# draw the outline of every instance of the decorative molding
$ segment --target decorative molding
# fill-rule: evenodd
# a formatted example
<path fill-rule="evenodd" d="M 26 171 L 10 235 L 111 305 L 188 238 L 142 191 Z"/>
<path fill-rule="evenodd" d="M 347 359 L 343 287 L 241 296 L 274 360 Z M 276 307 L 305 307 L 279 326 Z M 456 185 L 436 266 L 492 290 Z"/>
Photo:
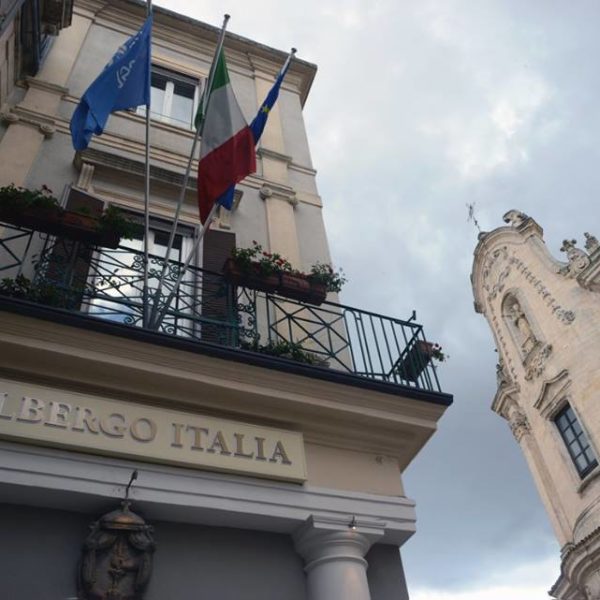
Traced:
<path fill-rule="evenodd" d="M 505 262 L 509 262 L 508 255 L 507 246 L 503 246 L 493 251 L 490 256 L 486 259 L 483 268 L 483 289 L 488 292 L 488 300 L 494 300 L 497 296 L 503 292 L 506 280 L 511 271 L 510 263 L 500 270 L 494 278 L 494 273 L 498 271 L 498 266 Z"/>
<path fill-rule="evenodd" d="M 600 567 L 600 527 L 598 527 L 578 543 L 569 543 L 561 550 L 561 574 L 556 582 L 549 591 L 549 595 L 562 600 L 583 599 L 585 594 L 586 600 L 595 600 L 600 597 L 600 580 L 596 577 Z"/>
<path fill-rule="evenodd" d="M 509 419 L 509 425 L 514 436 L 519 444 L 524 436 L 531 433 L 531 427 L 525 414 L 520 409 L 516 408 L 511 411 Z"/>
<path fill-rule="evenodd" d="M 292 157 L 266 148 L 265 147 L 261 147 L 257 149 L 257 155 L 262 158 L 266 158 L 283 162 L 287 163 L 289 166 L 292 162 Z"/>
<path fill-rule="evenodd" d="M 538 398 L 534 402 L 533 406 L 540 412 L 541 416 L 547 419 L 552 419 L 561 407 L 563 400 L 568 393 L 571 383 L 568 370 L 564 369 L 559 374 L 552 378 L 543 382 Z"/>
<path fill-rule="evenodd" d="M 32 126 L 40 131 L 45 138 L 50 138 L 56 131 L 56 122 L 45 115 L 17 106 L 11 107 L 6 107 L 0 114 L 0 119 L 9 124 L 14 124 L 18 122 Z"/>
<path fill-rule="evenodd" d="M 53 83 L 40 79 L 36 77 L 26 77 L 25 82 L 27 87 L 32 89 L 36 89 L 55 94 L 61 96 L 65 96 L 69 94 L 69 89 L 65 87 L 57 85 Z"/>
<path fill-rule="evenodd" d="M 89 148 L 80 152 L 76 152 L 74 159 L 75 166 L 80 169 L 83 164 L 86 163 L 95 167 L 103 167 L 124 172 L 136 176 L 143 177 L 145 172 L 145 166 L 143 162 L 134 160 L 109 152 Z M 179 172 L 151 165 L 150 170 L 150 175 L 151 179 L 175 186 L 179 188 L 183 185 L 183 174 Z M 188 185 L 187 190 L 192 191 L 196 190 L 197 180 L 194 176 L 188 179 Z"/>
<path fill-rule="evenodd" d="M 574 311 L 565 309 L 561 307 L 541 279 L 537 277 L 529 268 L 527 264 L 513 253 L 509 260 L 524 277 L 525 281 L 530 284 L 537 293 L 541 296 L 545 303 L 551 310 L 558 320 L 567 325 L 571 324 L 575 319 L 575 315 Z"/>
<path fill-rule="evenodd" d="M 524 364 L 526 371 L 525 376 L 525 380 L 530 381 L 540 376 L 544 372 L 547 360 L 552 352 L 552 345 L 539 342 L 526 357 Z"/>
<path fill-rule="evenodd" d="M 90 191 L 92 186 L 92 181 L 95 169 L 94 165 L 90 164 L 86 162 L 82 161 L 80 173 L 77 184 L 77 187 L 85 191 Z"/>
<path fill-rule="evenodd" d="M 296 207 L 299 202 L 295 192 L 292 187 L 272 183 L 267 184 L 263 184 L 259 191 L 259 195 L 261 199 L 266 200 L 273 198 L 283 200 L 289 203 L 292 207 Z"/>
<path fill-rule="evenodd" d="M 140 477 L 131 491 L 131 500 L 144 508 L 145 517 L 157 520 L 167 518 L 175 521 L 291 533 L 296 531 L 312 516 L 318 522 L 335 527 L 348 522 L 354 514 L 361 529 L 377 529 L 385 543 L 402 545 L 416 530 L 415 502 L 405 497 L 395 497 L 281 482 L 203 471 L 193 471 L 160 465 L 140 465 L 133 461 L 93 456 L 53 449 L 47 449 L 0 441 L 0 489 L 3 498 L 38 506 L 61 506 L 64 510 L 93 511 L 100 500 L 121 497 L 122 490 L 114 481 L 126 481 L 134 468 L 139 469 Z"/>

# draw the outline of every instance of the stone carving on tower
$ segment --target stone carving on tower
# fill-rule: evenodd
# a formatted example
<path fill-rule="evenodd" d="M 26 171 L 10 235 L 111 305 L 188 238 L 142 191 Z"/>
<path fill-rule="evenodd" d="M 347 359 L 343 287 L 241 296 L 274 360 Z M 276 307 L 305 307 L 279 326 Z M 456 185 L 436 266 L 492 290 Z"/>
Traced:
<path fill-rule="evenodd" d="M 561 252 L 565 252 L 568 260 L 568 264 L 560 270 L 560 273 L 569 277 L 576 277 L 590 265 L 590 258 L 586 252 L 576 247 L 576 239 L 564 240 L 560 250 Z"/>
<path fill-rule="evenodd" d="M 586 238 L 585 247 L 588 252 L 592 254 L 600 248 L 600 243 L 596 237 L 585 231 L 584 236 Z"/>
<path fill-rule="evenodd" d="M 513 209 L 504 214 L 503 219 L 505 223 L 507 223 L 513 227 L 519 227 L 524 224 L 529 217 L 524 213 L 517 210 Z"/>

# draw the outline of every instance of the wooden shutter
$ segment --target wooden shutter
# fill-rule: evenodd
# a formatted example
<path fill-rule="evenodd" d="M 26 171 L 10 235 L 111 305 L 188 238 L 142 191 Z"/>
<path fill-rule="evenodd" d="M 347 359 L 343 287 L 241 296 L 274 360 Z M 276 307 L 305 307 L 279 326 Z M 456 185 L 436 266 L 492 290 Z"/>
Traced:
<path fill-rule="evenodd" d="M 93 252 L 93 246 L 83 243 L 63 238 L 56 238 L 45 276 L 46 281 L 59 289 L 64 297 L 64 308 L 79 309 L 84 289 L 88 280 L 90 264 Z M 101 216 L 104 206 L 103 201 L 82 191 L 70 188 L 65 210 L 85 213 L 95 217 Z"/>
<path fill-rule="evenodd" d="M 205 233 L 203 244 L 203 267 L 204 271 L 202 285 L 202 316 L 210 321 L 204 323 L 202 329 L 202 340 L 223 345 L 234 345 L 238 342 L 235 330 L 231 327 L 235 319 L 235 290 L 225 287 L 221 276 L 224 264 L 235 245 L 235 233 L 218 230 L 210 229 Z"/>

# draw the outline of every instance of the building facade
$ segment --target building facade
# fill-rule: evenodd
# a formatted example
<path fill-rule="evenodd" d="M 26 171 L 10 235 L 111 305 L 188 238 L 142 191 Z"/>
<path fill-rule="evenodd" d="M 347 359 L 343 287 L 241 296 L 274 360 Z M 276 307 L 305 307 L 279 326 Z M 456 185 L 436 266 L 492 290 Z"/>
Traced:
<path fill-rule="evenodd" d="M 291 66 L 258 148 L 258 171 L 237 187 L 234 210 L 219 213 L 159 328 L 144 327 L 142 232 L 113 245 L 8 219 L 0 204 L 0 405 L 0 596 L 14 600 L 49 599 L 204 597 L 306 600 L 388 600 L 408 597 L 398 548 L 415 532 L 415 504 L 403 490 L 402 472 L 434 432 L 452 397 L 440 391 L 421 325 L 340 305 L 334 293 L 321 306 L 230 283 L 221 270 L 233 247 L 249 247 L 255 239 L 266 251 L 281 253 L 299 270 L 331 261 L 302 113 L 317 67 L 297 59 Z M 95 218 L 112 205 L 138 220 L 144 208 L 144 110 L 113 113 L 104 132 L 83 153 L 72 150 L 68 121 L 80 98 L 115 51 L 144 21 L 145 4 L 133 1 L 29 1 L 12 3 L 0 25 L 0 188 L 51 189 L 65 210 Z M 192 121 L 217 41 L 218 29 L 157 7 L 153 32 L 150 225 L 150 292 L 166 268 L 165 298 L 198 231 L 195 179 L 191 179 L 170 259 L 164 261 L 169 229 L 194 134 Z M 253 118 L 287 54 L 229 33 L 224 45 L 233 86 L 246 118 Z"/>
<path fill-rule="evenodd" d="M 586 233 L 585 250 L 577 247 L 575 240 L 565 240 L 561 248 L 567 262 L 554 259 L 544 242 L 542 228 L 531 218 L 513 209 L 503 217 L 508 225 L 481 235 L 475 251 L 472 280 L 476 311 L 484 315 L 492 331 L 499 359 L 497 370 L 498 389 L 491 408 L 507 421 L 523 452 L 561 547 L 561 574 L 549 594 L 561 600 L 588 600 L 600 598 L 600 485 L 598 461 L 600 446 L 600 422 L 596 399 L 600 383 L 598 354 L 595 350 L 600 342 L 598 293 L 600 289 L 600 246 L 594 236 Z"/>

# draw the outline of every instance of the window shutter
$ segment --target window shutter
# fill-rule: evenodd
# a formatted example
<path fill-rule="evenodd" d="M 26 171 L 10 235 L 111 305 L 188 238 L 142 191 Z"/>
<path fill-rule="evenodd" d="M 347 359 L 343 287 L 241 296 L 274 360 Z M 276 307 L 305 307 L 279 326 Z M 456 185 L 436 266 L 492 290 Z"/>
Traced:
<path fill-rule="evenodd" d="M 63 291 L 65 308 L 79 309 L 84 289 L 88 280 L 90 265 L 94 247 L 64 238 L 56 238 L 47 271 L 45 275 L 47 281 Z M 101 216 L 104 205 L 103 201 L 82 191 L 70 188 L 65 208 L 70 211 L 80 212 L 96 217 Z"/>
<path fill-rule="evenodd" d="M 203 244 L 203 272 L 202 293 L 202 314 L 204 318 L 231 324 L 235 321 L 235 289 L 224 293 L 222 276 L 223 266 L 235 245 L 235 233 L 209 229 L 205 234 Z M 220 325 L 213 323 L 205 323 L 202 329 L 202 340 L 225 345 L 234 345 L 237 340 L 235 328 Z"/>

